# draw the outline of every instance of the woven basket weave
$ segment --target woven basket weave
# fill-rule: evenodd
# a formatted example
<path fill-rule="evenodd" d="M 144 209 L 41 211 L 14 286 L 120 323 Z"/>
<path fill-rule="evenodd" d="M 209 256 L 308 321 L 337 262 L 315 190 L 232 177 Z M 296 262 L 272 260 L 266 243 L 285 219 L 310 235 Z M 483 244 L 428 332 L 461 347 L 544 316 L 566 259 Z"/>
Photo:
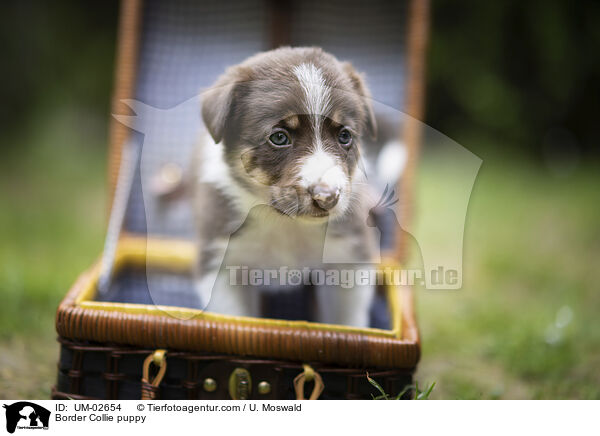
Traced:
<path fill-rule="evenodd" d="M 122 295 L 129 295 L 132 300 L 100 301 L 96 290 L 100 272 L 99 264 L 93 266 L 79 277 L 58 308 L 56 322 L 61 350 L 57 383 L 52 394 L 53 398 L 104 398 L 223 399 L 227 398 L 286 399 L 298 397 L 298 380 L 307 381 L 306 392 L 321 379 L 324 388 L 319 398 L 369 398 L 377 393 L 366 380 L 367 371 L 392 395 L 410 383 L 420 354 L 419 336 L 413 312 L 412 289 L 387 285 L 380 290 L 389 310 L 389 328 L 357 328 L 301 321 L 227 316 L 203 312 L 182 297 L 179 304 L 152 304 L 133 297 L 136 272 L 159 271 L 167 294 L 173 297 L 187 282 L 195 256 L 194 247 L 177 236 L 177 231 L 171 232 L 165 224 L 135 221 L 141 207 L 152 208 L 143 197 L 134 195 L 114 262 L 115 283 Z M 121 9 L 113 113 L 124 113 L 121 100 L 135 97 L 158 98 L 149 47 L 162 44 L 160 37 L 173 29 L 191 29 L 182 19 L 190 14 L 189 5 L 183 0 L 171 3 L 173 10 L 167 13 L 155 1 L 124 0 Z M 411 215 L 412 185 L 420 138 L 418 119 L 422 116 L 424 58 L 427 30 L 428 1 L 412 0 L 404 5 L 407 31 L 403 58 L 402 109 L 410 115 L 403 126 L 403 139 L 408 148 L 408 165 L 398 189 L 402 200 L 400 215 L 405 222 Z M 258 27 L 246 26 L 255 30 L 267 28 L 256 37 L 270 39 L 270 45 L 300 40 L 313 29 L 301 27 L 286 36 L 278 24 L 289 10 L 307 20 L 317 11 L 319 3 L 308 2 L 306 7 L 279 8 L 276 2 L 259 4 L 277 18 L 274 24 L 257 16 Z M 109 156 L 109 182 L 111 199 L 114 194 L 124 143 L 132 138 L 131 130 L 114 120 L 111 125 Z M 398 265 L 404 255 L 405 242 L 399 234 L 392 250 L 387 255 L 392 265 Z M 232 395 L 231 379 L 239 368 L 245 371 L 238 379 L 242 394 Z M 184 38 L 174 43 L 195 44 L 184 30 Z M 215 3 L 207 2 L 209 13 L 220 14 Z M 251 40 L 243 49 L 258 51 Z M 179 91 L 170 89 L 165 94 L 171 97 Z"/>

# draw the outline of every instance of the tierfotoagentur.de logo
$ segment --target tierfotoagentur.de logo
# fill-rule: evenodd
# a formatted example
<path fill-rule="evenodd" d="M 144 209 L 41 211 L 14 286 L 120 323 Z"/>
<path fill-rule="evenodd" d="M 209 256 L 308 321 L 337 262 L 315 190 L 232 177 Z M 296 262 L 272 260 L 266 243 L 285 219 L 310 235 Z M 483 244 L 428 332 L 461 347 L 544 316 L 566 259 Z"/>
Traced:
<path fill-rule="evenodd" d="M 42 429 L 46 430 L 48 429 L 51 412 L 45 408 L 34 403 L 25 401 L 21 401 L 8 405 L 4 404 L 6 420 L 6 429 L 8 433 L 14 433 L 16 429 L 28 429 Z"/>

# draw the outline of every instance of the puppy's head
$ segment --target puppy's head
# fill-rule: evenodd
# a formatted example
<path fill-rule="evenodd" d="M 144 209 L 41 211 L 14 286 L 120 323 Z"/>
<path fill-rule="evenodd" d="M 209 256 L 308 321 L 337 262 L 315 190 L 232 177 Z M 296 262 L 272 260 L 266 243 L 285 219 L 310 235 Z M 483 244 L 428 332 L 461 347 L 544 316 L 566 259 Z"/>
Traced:
<path fill-rule="evenodd" d="M 241 64 L 227 70 L 203 97 L 202 113 L 205 125 L 215 142 L 223 142 L 226 160 L 235 181 L 256 199 L 270 205 L 283 214 L 312 219 L 341 216 L 350 208 L 352 201 L 352 184 L 358 172 L 361 138 L 365 135 L 375 136 L 376 127 L 368 92 L 361 77 L 351 66 L 316 48 L 283 48 L 253 56 Z"/>

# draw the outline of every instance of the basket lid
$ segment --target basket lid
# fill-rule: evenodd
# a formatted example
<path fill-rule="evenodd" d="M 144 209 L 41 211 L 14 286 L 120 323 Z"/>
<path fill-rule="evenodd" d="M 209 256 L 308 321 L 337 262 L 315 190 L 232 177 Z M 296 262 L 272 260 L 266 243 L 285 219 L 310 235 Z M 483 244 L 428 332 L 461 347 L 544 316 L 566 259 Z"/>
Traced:
<path fill-rule="evenodd" d="M 133 180 L 124 217 L 124 231 L 165 237 L 188 238 L 194 233 L 190 201 L 166 200 L 151 190 L 152 179 L 168 168 L 187 169 L 191 152 L 203 127 L 200 115 L 199 93 L 210 86 L 225 69 L 260 51 L 267 50 L 282 41 L 294 46 L 320 46 L 340 59 L 352 62 L 358 71 L 365 73 L 374 101 L 393 112 L 405 109 L 406 34 L 409 1 L 388 1 L 332 0 L 326 2 L 315 0 L 289 2 L 283 15 L 276 2 L 257 0 L 210 1 L 200 2 L 181 0 L 165 2 L 154 0 L 145 1 L 142 6 L 138 1 L 128 0 L 121 14 L 130 24 L 121 33 L 120 49 L 123 60 L 117 72 L 117 84 L 124 81 L 129 84 L 116 92 L 114 110 L 123 114 L 122 100 L 126 99 L 136 116 L 115 117 L 113 130 L 121 131 L 120 135 L 114 135 L 111 150 L 111 193 L 115 192 L 116 174 L 123 144 L 127 141 L 136 143 L 143 151 L 140 156 L 135 156 Z M 283 25 L 286 36 L 277 40 Z M 133 127 L 132 131 L 120 123 Z"/>

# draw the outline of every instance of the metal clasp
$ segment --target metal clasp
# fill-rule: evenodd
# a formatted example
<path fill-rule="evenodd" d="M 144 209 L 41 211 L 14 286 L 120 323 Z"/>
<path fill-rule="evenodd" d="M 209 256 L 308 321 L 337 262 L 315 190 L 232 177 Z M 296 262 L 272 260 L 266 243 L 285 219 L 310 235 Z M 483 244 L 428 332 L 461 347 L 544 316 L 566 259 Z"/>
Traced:
<path fill-rule="evenodd" d="M 232 399 L 239 400 L 247 400 L 250 396 L 252 385 L 251 377 L 249 371 L 244 368 L 236 368 L 231 374 L 229 378 L 229 393 Z"/>

